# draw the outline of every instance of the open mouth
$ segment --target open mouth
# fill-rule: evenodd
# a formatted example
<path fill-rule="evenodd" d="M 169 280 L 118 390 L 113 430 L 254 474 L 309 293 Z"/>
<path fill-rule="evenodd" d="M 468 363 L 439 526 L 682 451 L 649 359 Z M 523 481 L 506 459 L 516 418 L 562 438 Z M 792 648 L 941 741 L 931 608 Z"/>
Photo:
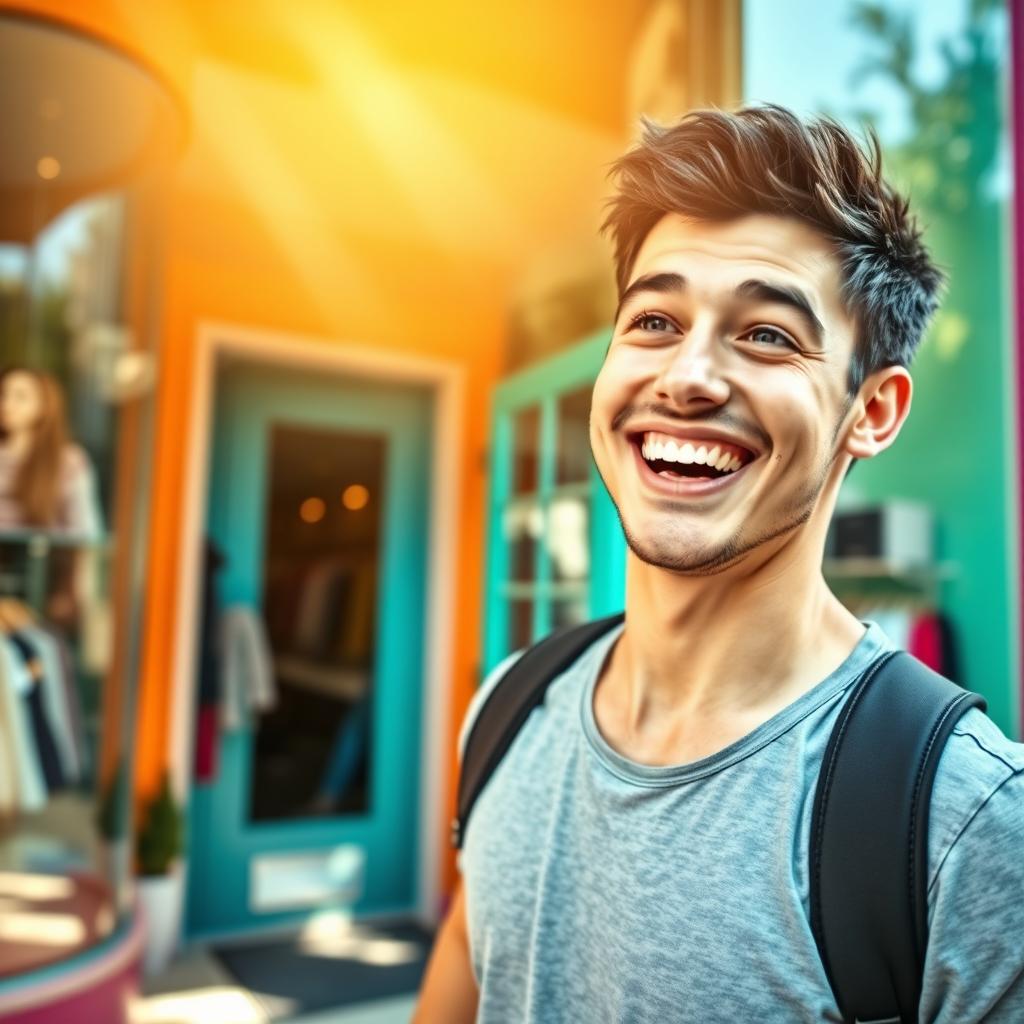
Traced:
<path fill-rule="evenodd" d="M 633 434 L 629 439 L 644 478 L 658 490 L 670 494 L 694 494 L 715 492 L 729 485 L 740 476 L 757 457 L 753 452 L 738 450 L 712 442 L 707 444 L 672 443 L 665 445 L 653 440 L 651 434 Z"/>

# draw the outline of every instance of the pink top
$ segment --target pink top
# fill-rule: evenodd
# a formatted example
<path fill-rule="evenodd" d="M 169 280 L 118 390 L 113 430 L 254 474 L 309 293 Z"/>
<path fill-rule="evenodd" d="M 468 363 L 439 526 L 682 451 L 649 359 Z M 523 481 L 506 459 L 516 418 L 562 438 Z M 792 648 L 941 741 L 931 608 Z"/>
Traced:
<path fill-rule="evenodd" d="M 65 448 L 60 471 L 61 480 L 55 519 L 48 529 L 94 537 L 102 533 L 102 520 L 97 497 L 95 475 L 89 456 L 78 444 L 69 444 Z M 0 442 L 0 532 L 6 529 L 28 528 L 33 525 L 25 522 L 22 507 L 12 493 L 21 459 Z"/>

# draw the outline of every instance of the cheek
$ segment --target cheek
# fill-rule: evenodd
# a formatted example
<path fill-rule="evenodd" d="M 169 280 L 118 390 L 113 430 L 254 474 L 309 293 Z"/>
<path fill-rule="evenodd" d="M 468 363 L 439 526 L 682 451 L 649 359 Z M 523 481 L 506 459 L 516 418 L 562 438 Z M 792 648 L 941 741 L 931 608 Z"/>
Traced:
<path fill-rule="evenodd" d="M 33 420 L 37 414 L 38 410 L 38 404 L 31 395 L 21 393 L 14 396 L 10 404 L 10 406 L 19 419 L 27 421 Z"/>
<path fill-rule="evenodd" d="M 606 356 L 594 385 L 594 405 L 600 404 L 606 411 L 611 407 L 612 414 L 628 403 L 646 377 L 650 376 L 649 368 L 645 366 L 641 354 L 624 346 L 613 345 Z"/>

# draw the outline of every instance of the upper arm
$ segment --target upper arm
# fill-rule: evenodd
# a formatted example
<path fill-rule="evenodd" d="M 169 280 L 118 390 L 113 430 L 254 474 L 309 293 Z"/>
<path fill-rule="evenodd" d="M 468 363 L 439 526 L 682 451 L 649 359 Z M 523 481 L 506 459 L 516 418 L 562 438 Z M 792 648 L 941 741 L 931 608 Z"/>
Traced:
<path fill-rule="evenodd" d="M 472 1022 L 475 1018 L 479 994 L 471 957 L 464 881 L 459 877 L 450 907 L 436 938 L 423 983 L 413 1024 L 454 1024 L 461 1021 Z M 482 708 L 493 690 L 522 651 L 517 651 L 504 659 L 489 673 L 472 697 L 460 727 L 458 739 L 458 759 L 461 767 L 470 732 Z M 457 862 L 461 867 L 462 849 L 457 854 Z"/>
<path fill-rule="evenodd" d="M 447 915 L 437 935 L 427 968 L 412 1024 L 470 1024 L 475 1020 L 479 995 L 470 955 L 464 887 L 460 880 Z"/>
<path fill-rule="evenodd" d="M 920 1019 L 928 1024 L 967 1024 L 984 1021 L 988 1024 L 1018 1024 L 1024 1020 L 1024 771 L 1015 770 L 991 791 L 956 837 L 942 861 L 934 883 L 933 907 L 926 955 Z"/>

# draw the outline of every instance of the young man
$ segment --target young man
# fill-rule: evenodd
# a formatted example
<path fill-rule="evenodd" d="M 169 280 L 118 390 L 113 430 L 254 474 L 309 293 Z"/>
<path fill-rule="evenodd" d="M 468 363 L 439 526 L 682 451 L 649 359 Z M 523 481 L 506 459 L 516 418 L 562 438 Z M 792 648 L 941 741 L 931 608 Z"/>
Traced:
<path fill-rule="evenodd" d="M 614 165 L 620 184 L 605 225 L 614 235 L 620 302 L 610 346 L 592 394 L 591 441 L 594 459 L 618 510 L 629 546 L 625 624 L 602 636 L 548 688 L 476 803 L 459 861 L 463 878 L 429 964 L 416 1022 L 812 1022 L 841 1020 L 809 923 L 807 862 L 810 818 L 823 752 L 850 685 L 892 642 L 875 622 L 861 622 L 831 593 L 821 573 L 825 535 L 841 483 L 853 460 L 871 458 L 893 445 L 911 408 L 910 364 L 942 285 L 903 200 L 882 179 L 877 141 L 866 154 L 842 127 L 828 119 L 805 123 L 778 106 L 695 112 L 668 129 L 646 123 L 643 140 Z M 920 1020 L 935 1024 L 1024 1021 L 1024 752 L 975 707 L 960 719 L 941 756 L 933 790 L 929 831 L 928 942 Z M 486 681 L 466 716 L 461 745 L 476 712 L 515 654 Z"/>

